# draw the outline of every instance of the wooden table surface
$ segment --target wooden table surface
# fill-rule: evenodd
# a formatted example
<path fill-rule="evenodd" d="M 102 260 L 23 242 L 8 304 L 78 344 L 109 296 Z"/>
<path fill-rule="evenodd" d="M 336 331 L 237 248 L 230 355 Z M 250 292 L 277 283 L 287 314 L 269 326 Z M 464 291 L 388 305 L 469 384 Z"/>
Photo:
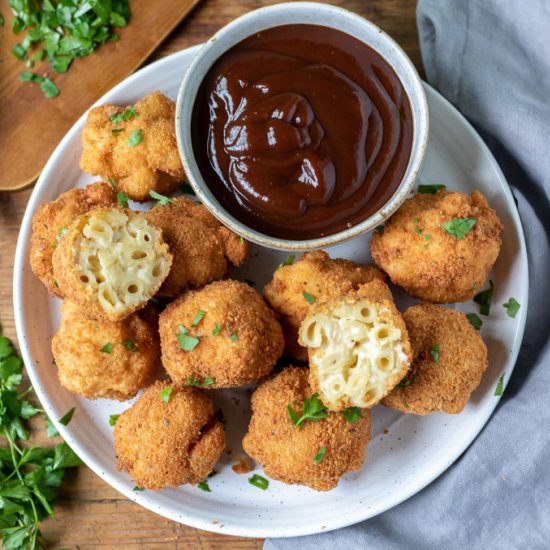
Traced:
<path fill-rule="evenodd" d="M 245 550 L 258 549 L 263 546 L 263 540 L 233 537 L 205 532 L 167 520 L 134 504 L 118 493 L 88 469 L 83 467 L 68 474 L 55 507 L 56 516 L 43 523 L 42 531 L 51 548 L 107 549 L 170 548 L 196 550 L 209 550 L 221 548 Z M 236 17 L 256 8 L 276 3 L 271 0 L 202 0 L 186 21 L 179 26 L 152 59 L 159 58 L 204 41 L 216 30 Z M 0 194 L 0 320 L 6 336 L 15 339 L 12 303 L 13 260 L 19 228 L 31 190 L 21 192 Z M 421 65 L 415 18 L 416 0 L 334 0 L 329 3 L 341 6 L 363 15 L 389 33 L 405 50 L 419 69 Z M 36 444 L 48 444 L 44 430 L 40 424 L 35 437 Z"/>

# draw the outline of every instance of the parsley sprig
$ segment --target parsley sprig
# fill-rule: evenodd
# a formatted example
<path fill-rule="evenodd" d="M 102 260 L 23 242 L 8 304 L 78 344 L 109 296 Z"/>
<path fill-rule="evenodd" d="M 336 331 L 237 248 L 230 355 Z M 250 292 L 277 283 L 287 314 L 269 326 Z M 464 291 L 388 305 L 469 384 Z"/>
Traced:
<path fill-rule="evenodd" d="M 301 414 L 296 411 L 291 405 L 287 406 L 288 415 L 291 421 L 295 426 L 302 427 L 305 421 L 317 422 L 328 417 L 328 409 L 319 398 L 317 393 L 303 400 Z"/>

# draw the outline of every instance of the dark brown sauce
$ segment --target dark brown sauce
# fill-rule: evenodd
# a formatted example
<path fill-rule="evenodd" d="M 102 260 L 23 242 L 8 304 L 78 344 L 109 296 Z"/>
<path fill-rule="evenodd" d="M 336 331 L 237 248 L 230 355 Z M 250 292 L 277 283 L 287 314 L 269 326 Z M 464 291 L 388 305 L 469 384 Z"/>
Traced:
<path fill-rule="evenodd" d="M 195 156 L 200 170 L 210 190 L 225 209 L 241 222 L 267 235 L 295 240 L 321 237 L 335 233 L 361 222 L 385 204 L 395 192 L 405 173 L 412 146 L 413 124 L 410 104 L 399 79 L 387 62 L 369 46 L 346 34 L 330 28 L 313 25 L 286 25 L 265 30 L 242 41 L 220 57 L 210 70 L 201 84 L 193 110 L 192 139 Z"/>

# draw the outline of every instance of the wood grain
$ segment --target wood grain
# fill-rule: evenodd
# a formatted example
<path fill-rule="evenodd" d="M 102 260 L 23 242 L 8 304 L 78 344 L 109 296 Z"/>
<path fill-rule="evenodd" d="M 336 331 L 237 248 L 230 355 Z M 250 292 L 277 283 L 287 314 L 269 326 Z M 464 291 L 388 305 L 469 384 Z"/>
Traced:
<path fill-rule="evenodd" d="M 262 540 L 231 537 L 201 531 L 166 520 L 127 500 L 85 467 L 69 474 L 63 485 L 60 498 L 56 506 L 56 517 L 45 522 L 42 530 L 51 548 L 110 549 L 145 549 L 167 548 L 195 550 L 244 550 L 261 549 Z M 237 16 L 256 8 L 275 3 L 269 0 L 204 0 L 185 21 L 178 26 L 154 57 L 156 59 L 205 40 L 216 30 Z M 12 298 L 13 261 L 19 226 L 31 191 L 27 190 L 19 193 L 0 193 L 0 321 L 8 338 L 16 338 L 13 323 Z M 397 40 L 420 69 L 420 57 L 415 20 L 415 0 L 341 0 L 331 2 L 361 14 L 380 26 Z M 49 444 L 40 422 L 34 438 L 37 444 Z M 76 91 L 64 85 L 65 95 L 72 95 Z M 11 161 L 16 165 L 17 158 L 9 148 Z"/>
<path fill-rule="evenodd" d="M 141 65 L 199 0 L 154 0 L 131 0 L 133 14 L 130 25 L 116 30 L 121 39 L 117 42 L 109 42 L 98 48 L 91 56 L 74 60 L 68 72 L 57 75 L 45 60 L 30 70 L 11 53 L 12 46 L 23 38 L 24 34 L 15 35 L 10 31 L 11 15 L 7 0 L 0 0 L 0 11 L 6 19 L 6 25 L 2 30 L 0 76 L 0 119 L 2 123 L 0 133 L 0 190 L 15 190 L 34 182 L 57 144 L 81 114 L 98 98 Z M 25 70 L 51 78 L 61 91 L 57 98 L 45 98 L 38 83 L 24 83 L 19 81 L 19 75 Z"/>

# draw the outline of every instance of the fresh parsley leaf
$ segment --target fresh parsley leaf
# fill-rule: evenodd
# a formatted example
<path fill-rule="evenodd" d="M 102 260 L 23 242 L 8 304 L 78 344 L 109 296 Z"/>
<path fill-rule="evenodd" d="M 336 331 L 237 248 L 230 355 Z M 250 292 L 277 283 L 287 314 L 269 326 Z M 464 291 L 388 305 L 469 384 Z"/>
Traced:
<path fill-rule="evenodd" d="M 286 266 L 292 265 L 295 260 L 295 256 L 294 255 L 290 255 L 282 262 L 278 265 L 278 269 L 279 268 Z"/>
<path fill-rule="evenodd" d="M 326 452 L 326 447 L 320 447 L 317 453 L 313 459 L 314 463 L 318 465 L 322 461 L 325 456 Z"/>
<path fill-rule="evenodd" d="M 143 134 L 141 129 L 136 129 L 131 133 L 129 138 L 128 141 L 128 147 L 132 148 L 136 146 L 142 142 L 144 138 L 143 139 Z"/>
<path fill-rule="evenodd" d="M 105 353 L 109 353 L 109 355 L 112 351 L 113 344 L 110 342 L 106 343 L 99 351 Z"/>
<path fill-rule="evenodd" d="M 293 424 L 299 427 L 306 421 L 316 422 L 328 417 L 328 409 L 319 398 L 317 393 L 309 397 L 302 402 L 302 407 L 301 414 L 295 411 L 291 405 L 287 405 L 287 411 L 290 419 Z"/>
<path fill-rule="evenodd" d="M 13 55 L 19 59 L 22 60 L 26 59 L 25 58 L 26 50 L 21 44 L 17 43 L 13 46 L 12 51 Z"/>
<path fill-rule="evenodd" d="M 403 388 L 412 384 L 416 378 L 417 374 L 415 373 L 409 378 L 408 374 L 394 387 L 392 391 L 396 392 Z"/>
<path fill-rule="evenodd" d="M 111 123 L 117 124 L 121 122 L 126 121 L 135 116 L 138 116 L 133 106 L 129 106 L 121 113 L 117 113 L 110 116 Z"/>
<path fill-rule="evenodd" d="M 433 359 L 436 364 L 439 363 L 440 349 L 440 344 L 436 344 L 431 347 L 430 352 Z"/>
<path fill-rule="evenodd" d="M 427 184 L 420 184 L 418 187 L 418 193 L 435 195 L 439 190 L 447 188 L 445 187 L 447 186 L 441 184 L 425 185 Z"/>
<path fill-rule="evenodd" d="M 238 341 L 238 335 L 236 334 L 232 334 L 229 338 L 230 340 L 234 342 Z"/>
<path fill-rule="evenodd" d="M 48 437 L 51 438 L 59 435 L 58 431 L 54 425 L 49 418 L 46 418 L 46 432 Z"/>
<path fill-rule="evenodd" d="M 489 316 L 491 304 L 494 291 L 494 288 L 491 283 L 491 288 L 485 290 L 478 293 L 474 296 L 474 302 L 480 305 L 479 311 L 481 315 Z"/>
<path fill-rule="evenodd" d="M 512 318 L 515 318 L 521 306 L 513 297 L 510 297 L 508 301 L 503 306 L 506 310 L 508 316 Z"/>
<path fill-rule="evenodd" d="M 41 81 L 40 87 L 44 94 L 45 98 L 51 98 L 56 97 L 60 94 L 59 90 L 53 81 L 47 78 L 42 82 Z"/>
<path fill-rule="evenodd" d="M 348 408 L 343 410 L 342 413 L 346 421 L 353 424 L 357 422 L 361 417 L 362 419 L 362 412 L 361 408 L 357 407 L 350 407 Z"/>
<path fill-rule="evenodd" d="M 249 478 L 248 479 L 249 483 L 254 486 L 260 489 L 266 491 L 269 486 L 269 481 L 263 477 L 256 474 L 255 474 Z"/>
<path fill-rule="evenodd" d="M 215 324 L 214 328 L 212 332 L 213 337 L 214 336 L 217 336 L 220 332 L 222 327 L 221 326 L 220 324 Z"/>
<path fill-rule="evenodd" d="M 454 237 L 458 240 L 461 240 L 474 226 L 477 222 L 477 220 L 473 218 L 454 218 L 442 224 L 442 228 L 450 235 Z"/>
<path fill-rule="evenodd" d="M 499 379 L 497 385 L 495 389 L 494 395 L 499 397 L 503 395 L 504 383 L 504 374 L 502 374 Z"/>
<path fill-rule="evenodd" d="M 197 487 L 201 490 L 205 492 L 211 492 L 211 490 L 207 482 L 208 481 L 202 481 L 197 484 Z"/>
<path fill-rule="evenodd" d="M 140 486 L 136 486 L 138 485 L 134 486 L 133 491 L 137 492 L 141 492 L 144 491 L 144 488 Z"/>
<path fill-rule="evenodd" d="M 182 334 L 188 334 L 188 331 L 184 325 L 180 324 L 178 326 L 178 331 Z"/>
<path fill-rule="evenodd" d="M 196 327 L 199 324 L 206 314 L 206 311 L 204 310 L 199 310 L 196 314 L 192 322 L 192 327 Z"/>
<path fill-rule="evenodd" d="M 468 313 L 470 314 L 466 314 L 466 316 L 474 328 L 479 331 L 482 326 L 483 322 L 482 321 L 477 314 L 473 313 Z"/>
<path fill-rule="evenodd" d="M 303 292 L 303 296 L 305 299 L 310 305 L 314 303 L 315 302 L 315 298 L 310 294 L 307 292 Z"/>
<path fill-rule="evenodd" d="M 124 208 L 128 208 L 128 197 L 125 192 L 120 191 L 118 192 L 117 193 L 117 200 L 118 204 Z"/>
<path fill-rule="evenodd" d="M 171 395 L 173 390 L 172 387 L 168 386 L 167 387 L 163 389 L 160 393 L 160 395 L 162 399 L 165 403 L 168 403 L 170 400 Z"/>
<path fill-rule="evenodd" d="M 58 420 L 59 423 L 65 426 L 69 424 L 73 416 L 76 409 L 76 407 L 74 407 L 68 411 L 63 417 Z"/>
<path fill-rule="evenodd" d="M 120 414 L 114 414 L 109 416 L 109 425 L 111 426 L 115 426 L 117 421 L 120 416 Z"/>
<path fill-rule="evenodd" d="M 415 228 L 415 232 L 420 234 L 421 233 L 424 231 L 419 227 L 417 225 Z"/>
<path fill-rule="evenodd" d="M 138 349 L 134 342 L 130 339 L 125 339 L 122 343 L 126 350 L 133 352 L 138 351 Z"/>
<path fill-rule="evenodd" d="M 186 385 L 188 385 L 196 387 L 206 387 L 214 384 L 215 383 L 215 379 L 211 377 L 208 377 L 204 378 L 203 382 L 201 382 L 190 376 L 186 379 Z"/>
<path fill-rule="evenodd" d="M 68 467 L 73 467 L 80 466 L 84 464 L 83 462 L 69 446 L 67 443 L 61 443 L 55 446 L 54 457 L 52 469 L 55 470 L 64 469 Z"/>
<path fill-rule="evenodd" d="M 149 194 L 153 199 L 157 200 L 157 204 L 162 205 L 172 204 L 176 204 L 176 201 L 173 199 L 165 196 L 153 190 L 149 190 Z"/>
<path fill-rule="evenodd" d="M 177 336 L 178 343 L 181 349 L 187 352 L 192 351 L 200 342 L 199 338 L 194 337 L 184 334 L 180 332 Z"/>
<path fill-rule="evenodd" d="M 117 184 L 116 180 L 113 178 L 108 178 L 108 183 L 114 188 L 116 188 Z"/>

